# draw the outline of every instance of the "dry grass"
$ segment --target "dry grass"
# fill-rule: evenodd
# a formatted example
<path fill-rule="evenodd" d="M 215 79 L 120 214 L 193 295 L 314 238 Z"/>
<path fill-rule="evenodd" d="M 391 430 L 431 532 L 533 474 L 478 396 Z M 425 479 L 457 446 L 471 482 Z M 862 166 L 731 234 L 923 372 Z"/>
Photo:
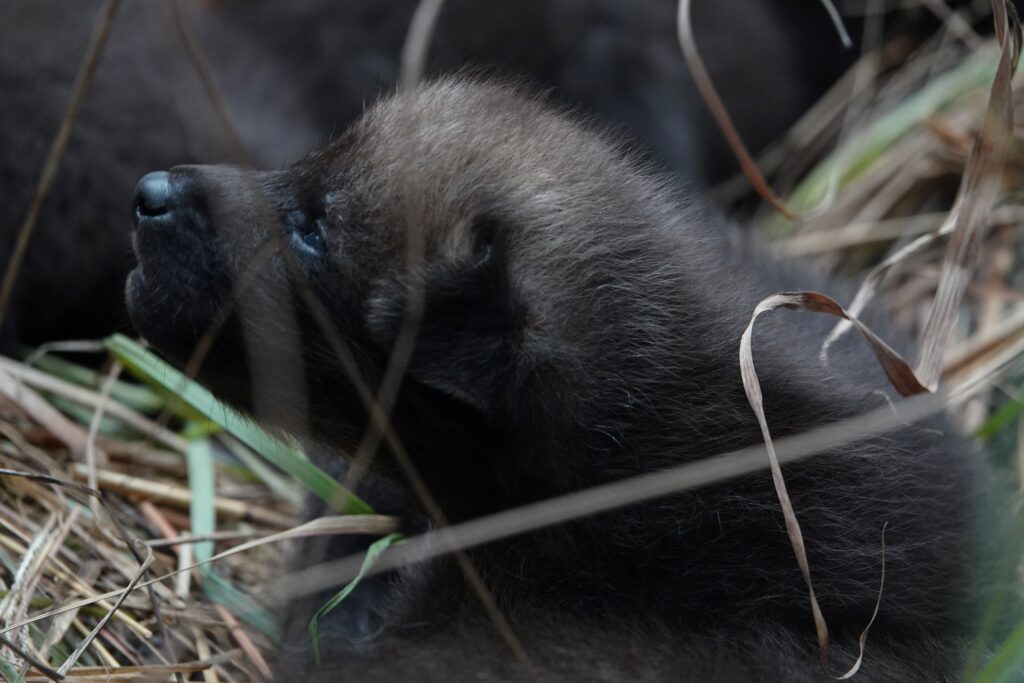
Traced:
<path fill-rule="evenodd" d="M 338 495 L 279 444 L 264 451 L 260 436 L 211 419 L 210 406 L 197 406 L 179 386 L 150 388 L 43 357 L 28 363 L 0 358 L 0 633 L 0 675 L 9 680 L 162 680 L 249 681 L 269 675 L 264 657 L 277 636 L 272 611 L 253 597 L 255 588 L 273 583 L 283 573 L 281 543 L 312 533 L 389 532 L 393 522 L 373 515 L 332 518 L 299 528 L 296 508 L 306 488 L 332 500 Z M 948 216 L 984 118 L 1000 51 L 965 29 L 963 19 L 951 14 L 941 36 L 909 55 L 898 45 L 878 45 L 866 52 L 851 74 L 758 163 L 783 204 L 803 215 L 796 223 L 766 207 L 754 219 L 781 252 L 812 257 L 827 269 L 860 278 L 924 235 L 909 257 L 900 256 L 879 283 L 880 299 L 913 330 L 924 333 L 946 257 Z M 973 278 L 956 310 L 960 317 L 943 354 L 943 385 L 971 388 L 969 401 L 955 414 L 964 428 L 986 438 L 1008 475 L 1024 482 L 1024 374 L 1018 362 L 1024 349 L 1024 246 L 1019 228 L 1024 218 L 1024 128 L 1018 125 L 1006 141 L 995 210 L 982 212 Z M 456 528 L 441 546 L 466 546 L 761 467 L 752 452 L 736 454 L 686 471 L 630 482 Z M 413 540 L 397 549 L 381 567 L 421 558 L 440 546 Z M 722 187 L 721 196 L 732 202 L 747 193 L 742 180 Z M 1013 102 L 1024 103 L 1024 78 L 1012 82 Z M 827 436 L 789 452 L 811 453 Z M 354 575 L 359 565 L 349 562 L 344 570 Z"/>
<path fill-rule="evenodd" d="M 998 141 L 998 151 L 1004 156 L 988 189 L 960 183 L 984 121 L 1000 54 L 995 39 L 971 47 L 965 46 L 952 26 L 897 65 L 884 65 L 885 56 L 899 51 L 885 44 L 866 53 L 848 77 L 792 130 L 786 140 L 761 158 L 781 193 L 804 217 L 796 223 L 761 209 L 755 220 L 783 255 L 810 257 L 824 268 L 877 288 L 883 309 L 917 335 L 922 352 L 937 334 L 926 329 L 942 274 L 949 271 L 950 237 L 965 197 L 971 201 L 984 192 L 992 211 L 983 207 L 974 214 L 976 237 L 969 263 L 958 264 L 970 275 L 964 296 L 951 307 L 957 322 L 940 350 L 942 382 L 961 381 L 986 368 L 996 355 L 1020 350 L 1022 305 L 1021 225 L 1024 220 L 1024 126 L 1016 120 L 1011 135 Z M 978 397 L 958 418 L 966 431 L 980 430 L 993 411 L 1019 397 L 1016 377 L 987 395 Z M 1024 101 L 1024 78 L 1019 73 L 1012 78 L 1010 100 L 1017 110 Z M 1024 442 L 1016 447 L 1016 459 L 1022 463 Z M 794 176 L 792 169 L 806 169 Z"/>
<path fill-rule="evenodd" d="M 259 585 L 282 571 L 280 548 L 259 546 L 217 562 L 216 571 L 188 567 L 204 556 L 295 526 L 298 485 L 239 455 L 241 446 L 221 436 L 186 439 L 159 426 L 134 408 L 155 414 L 163 401 L 159 394 L 63 365 L 46 365 L 54 376 L 3 358 L 0 375 L 4 396 L 0 401 L 0 467 L 4 468 L 0 490 L 0 558 L 3 580 L 0 610 L 6 640 L 21 650 L 20 658 L 8 654 L 0 660 L 0 669 L 8 680 L 18 680 L 21 659 L 35 662 L 34 670 L 67 675 L 72 680 L 103 680 L 115 668 L 120 680 L 167 679 L 168 672 L 202 671 L 203 680 L 257 680 L 266 667 L 258 652 L 273 641 L 274 620 L 264 607 L 245 599 L 240 587 Z M 127 585 L 183 568 L 187 569 L 142 591 L 118 595 Z M 101 502 L 79 483 L 91 480 L 105 493 Z M 91 440 L 98 456 L 90 468 L 82 457 Z M 37 618 L 81 600 L 90 604 L 42 618 Z M 93 633 L 120 600 L 124 600 L 105 628 Z M 244 625 L 227 615 L 244 607 Z M 205 458 L 195 453 L 195 444 L 210 445 Z M 72 418 L 48 409 L 54 404 L 61 405 Z M 94 437 L 86 430 L 89 423 L 98 425 Z M 197 492 L 212 493 L 199 501 Z M 44 385 L 38 394 L 30 385 Z"/>

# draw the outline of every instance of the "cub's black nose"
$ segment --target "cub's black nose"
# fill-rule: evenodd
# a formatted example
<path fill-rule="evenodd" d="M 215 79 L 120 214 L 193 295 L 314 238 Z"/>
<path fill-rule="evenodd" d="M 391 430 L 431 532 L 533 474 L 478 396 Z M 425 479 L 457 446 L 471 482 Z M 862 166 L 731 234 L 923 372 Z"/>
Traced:
<path fill-rule="evenodd" d="M 167 213 L 170 193 L 170 178 L 168 173 L 164 171 L 150 172 L 142 177 L 136 188 L 134 199 L 134 217 L 136 225 L 143 219 L 160 216 Z"/>

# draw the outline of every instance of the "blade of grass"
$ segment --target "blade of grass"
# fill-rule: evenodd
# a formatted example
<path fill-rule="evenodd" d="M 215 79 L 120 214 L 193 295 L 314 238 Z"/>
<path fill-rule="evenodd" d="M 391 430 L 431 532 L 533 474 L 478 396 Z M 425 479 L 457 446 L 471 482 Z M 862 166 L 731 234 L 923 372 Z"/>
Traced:
<path fill-rule="evenodd" d="M 122 335 L 114 335 L 106 341 L 107 347 L 125 367 L 147 381 L 151 381 L 171 392 L 206 418 L 216 423 L 258 454 L 306 486 L 309 490 L 344 514 L 373 514 L 372 508 L 333 479 L 305 457 L 300 450 L 273 437 L 237 412 L 216 399 L 210 392 L 135 342 Z"/>
<path fill-rule="evenodd" d="M 358 574 L 349 583 L 318 610 L 311 619 L 308 626 L 311 637 L 315 660 L 319 666 L 321 659 L 321 653 L 319 643 L 319 622 L 351 594 L 384 551 L 393 544 L 404 537 L 399 533 L 393 533 L 379 539 L 370 545 L 366 552 L 363 562 Z"/>
<path fill-rule="evenodd" d="M 348 515 L 320 518 L 293 528 L 252 540 L 230 548 L 214 555 L 204 562 L 199 562 L 176 569 L 138 584 L 136 588 L 146 588 L 207 563 L 214 562 L 243 553 L 263 545 L 316 535 L 327 535 L 341 533 L 352 533 L 376 535 L 394 533 L 398 525 L 396 518 L 376 514 L 367 516 L 357 515 Z M 0 624 L 0 635 L 42 620 L 47 619 L 71 610 L 85 608 L 123 594 L 126 589 L 116 589 L 105 593 L 74 601 L 10 624 Z M 42 475 L 32 475 L 39 479 L 50 481 L 60 481 L 55 478 Z M 143 635 L 146 639 L 153 635 L 147 631 Z M 79 486 L 70 482 L 60 482 L 72 486 Z M 134 624 L 139 629 L 143 629 L 142 625 Z"/>
<path fill-rule="evenodd" d="M 168 394 L 143 385 L 133 384 L 118 380 L 113 383 L 110 393 L 111 398 L 139 412 L 150 414 L 156 413 L 165 405 Z M 100 387 L 104 379 L 102 375 L 94 370 L 53 355 L 43 355 L 29 364 L 62 379 L 96 390 Z"/>
<path fill-rule="evenodd" d="M 114 18 L 120 6 L 120 0 L 107 0 L 97 17 L 87 51 L 82 60 L 74 82 L 68 104 L 55 137 L 52 141 L 30 204 L 16 235 L 16 240 L 8 258 L 0 284 L 0 322 L 2 322 L 19 272 L 36 226 L 41 209 L 56 177 L 61 158 L 70 139 L 75 120 L 85 100 L 111 30 Z"/>
<path fill-rule="evenodd" d="M 731 149 L 743 172 L 759 195 L 785 218 L 792 220 L 799 220 L 799 213 L 791 208 L 771 187 L 745 145 L 712 81 L 698 49 L 692 26 L 690 8 L 691 0 L 679 0 L 677 14 L 677 40 L 692 79 L 701 97 Z"/>
<path fill-rule="evenodd" d="M 975 679 L 976 683 L 1001 683 L 1018 680 L 1024 663 L 1024 621 L 1016 627 L 1000 649 L 996 653 L 979 676 Z"/>
<path fill-rule="evenodd" d="M 2 676 L 7 683 L 18 683 L 24 680 L 24 675 L 18 673 L 12 665 L 6 661 L 0 659 L 0 676 Z"/>
<path fill-rule="evenodd" d="M 60 411 L 83 426 L 88 426 L 93 416 L 93 411 L 61 396 L 52 394 L 44 394 L 45 398 Z M 126 440 L 138 437 L 138 433 L 119 420 L 108 415 L 104 415 L 99 424 L 98 433 L 104 436 Z"/>
<path fill-rule="evenodd" d="M 1003 168 L 1013 141 L 1014 111 L 1012 80 L 1019 62 L 1024 35 L 1015 14 L 1009 17 L 1004 0 L 992 0 L 996 35 L 1000 38 L 1002 50 L 981 128 L 968 159 L 956 204 L 960 209 L 954 212 L 955 220 L 936 293 L 921 335 L 921 350 L 915 372 L 925 386 L 934 389 L 941 377 L 943 356 L 951 338 L 962 301 L 978 261 L 982 241 L 989 225 L 989 215 L 1000 190 Z"/>
<path fill-rule="evenodd" d="M 947 218 L 936 232 L 920 237 L 901 248 L 873 269 L 864 280 L 848 310 L 854 316 L 860 315 L 893 269 L 903 267 L 926 247 L 946 235 L 950 235 L 939 283 L 920 339 L 921 349 L 915 373 L 925 387 L 933 390 L 937 386 L 942 370 L 942 360 L 979 255 L 981 242 L 990 223 L 989 215 L 999 191 L 1002 172 L 1011 143 L 1014 123 L 1012 79 L 1020 60 L 1021 44 L 1024 38 L 1015 14 L 1008 15 L 1004 0 L 993 0 L 993 13 L 996 33 L 1000 38 L 1002 48 L 996 66 L 982 125 L 969 155 L 954 205 Z M 830 348 L 839 337 L 850 329 L 848 322 L 839 321 L 822 346 L 822 358 L 826 360 Z"/>
<path fill-rule="evenodd" d="M 201 563 L 198 570 L 202 579 L 203 592 L 215 603 L 222 605 L 245 621 L 271 638 L 279 638 L 279 629 L 273 616 L 264 608 L 222 576 L 207 562 L 214 556 L 214 545 L 212 541 L 201 541 L 193 545 L 194 558 Z M 216 513 L 214 502 L 216 497 L 214 457 L 212 443 L 208 438 L 191 441 L 186 452 L 189 484 L 192 493 L 190 508 L 191 531 L 193 535 L 208 535 L 216 532 Z"/>
<path fill-rule="evenodd" d="M 905 397 L 926 392 L 907 363 L 887 344 L 829 297 L 815 292 L 790 292 L 776 294 L 762 300 L 755 308 L 741 338 L 739 360 L 744 391 L 762 432 L 774 485 L 783 514 L 786 530 L 798 565 L 806 586 L 818 641 L 819 653 L 823 667 L 828 671 L 829 655 L 829 635 L 827 624 L 814 590 L 804 538 L 788 492 L 766 417 L 763 397 L 753 358 L 752 341 L 754 325 L 760 315 L 782 308 L 807 312 L 826 313 L 849 321 L 865 338 L 893 386 Z M 882 598 L 885 574 L 885 528 L 883 525 L 881 547 L 882 558 L 880 587 L 874 611 L 859 638 L 859 653 L 851 667 L 845 673 L 833 677 L 839 680 L 849 679 L 858 672 L 863 661 L 866 639 L 878 613 Z"/>
<path fill-rule="evenodd" d="M 190 442 L 186 453 L 188 472 L 188 484 L 192 494 L 190 508 L 191 533 L 195 536 L 213 534 L 216 530 L 216 513 L 214 502 L 216 496 L 215 469 L 212 445 L 210 441 L 204 438 Z M 203 541 L 193 544 L 194 555 L 197 560 L 207 560 L 213 555 L 214 545 L 212 541 Z"/>
<path fill-rule="evenodd" d="M 302 505 L 302 493 L 293 481 L 279 474 L 267 465 L 247 447 L 226 434 L 222 440 L 232 455 L 236 457 L 248 471 L 249 475 L 256 481 L 260 481 L 281 498 L 290 502 L 298 508 Z"/>
<path fill-rule="evenodd" d="M 803 209 L 817 205 L 826 194 L 837 165 L 843 162 L 843 168 L 837 170 L 841 188 L 868 170 L 893 145 L 924 119 L 942 110 L 969 91 L 981 88 L 993 81 L 998 67 L 990 51 L 971 56 L 959 67 L 936 79 L 918 93 L 909 97 L 888 114 L 878 119 L 871 127 L 851 137 L 841 150 L 837 150 L 805 178 L 789 197 L 789 205 Z"/>
<path fill-rule="evenodd" d="M 975 432 L 975 436 L 980 439 L 988 439 L 1013 422 L 1024 410 L 1024 400 L 1017 398 L 1009 401 L 996 410 Z"/>

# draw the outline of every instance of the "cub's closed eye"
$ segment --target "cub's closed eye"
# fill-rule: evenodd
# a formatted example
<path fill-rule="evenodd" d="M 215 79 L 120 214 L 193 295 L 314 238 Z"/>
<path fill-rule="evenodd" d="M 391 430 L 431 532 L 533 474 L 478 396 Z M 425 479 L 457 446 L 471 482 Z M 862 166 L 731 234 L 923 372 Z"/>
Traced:
<path fill-rule="evenodd" d="M 501 227 L 499 221 L 492 216 L 485 215 L 475 218 L 472 225 L 474 259 L 481 263 L 488 261 L 493 257 L 498 245 L 501 235 Z"/>
<path fill-rule="evenodd" d="M 323 256 L 326 246 L 326 221 L 322 218 L 314 218 L 304 211 L 298 210 L 289 212 L 285 218 L 285 225 L 288 238 L 293 247 L 301 253 L 311 256 L 319 257 Z"/>

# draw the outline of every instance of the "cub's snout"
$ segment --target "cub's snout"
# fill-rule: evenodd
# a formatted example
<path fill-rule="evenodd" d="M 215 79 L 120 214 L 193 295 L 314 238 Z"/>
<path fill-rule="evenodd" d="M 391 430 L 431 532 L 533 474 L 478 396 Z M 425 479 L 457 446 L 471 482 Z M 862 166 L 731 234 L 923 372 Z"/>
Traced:
<path fill-rule="evenodd" d="M 157 230 L 167 233 L 178 233 L 185 231 L 205 230 L 210 224 L 207 196 L 217 192 L 218 182 L 217 173 L 211 172 L 218 167 L 180 166 L 167 171 L 154 171 L 143 176 L 137 184 L 133 200 L 133 224 L 137 239 L 140 234 Z"/>
<path fill-rule="evenodd" d="M 134 198 L 134 223 L 136 227 L 148 220 L 161 217 L 167 214 L 170 201 L 172 197 L 169 173 L 162 171 L 147 173 L 138 183 Z"/>
<path fill-rule="evenodd" d="M 270 316 L 267 311 L 282 310 L 279 322 L 270 326 L 276 330 L 294 327 L 292 279 L 280 252 L 289 248 L 294 256 L 293 265 L 312 273 L 321 262 L 326 248 L 326 227 L 320 215 L 301 203 L 299 194 L 281 171 L 263 172 L 223 165 L 189 165 L 148 173 L 138 181 L 132 204 L 132 243 L 138 263 L 126 282 L 127 305 L 132 322 L 145 339 L 174 360 L 185 363 L 205 334 L 217 336 L 219 346 L 241 349 L 244 327 L 258 334 Z"/>
<path fill-rule="evenodd" d="M 133 322 L 144 336 L 163 340 L 181 337 L 179 346 L 191 345 L 219 308 L 230 289 L 231 279 L 226 265 L 223 239 L 208 209 L 211 196 L 234 195 L 215 167 L 184 166 L 165 171 L 149 172 L 138 181 L 132 204 L 132 243 L 138 263 L 126 282 L 126 295 L 129 314 Z"/>

